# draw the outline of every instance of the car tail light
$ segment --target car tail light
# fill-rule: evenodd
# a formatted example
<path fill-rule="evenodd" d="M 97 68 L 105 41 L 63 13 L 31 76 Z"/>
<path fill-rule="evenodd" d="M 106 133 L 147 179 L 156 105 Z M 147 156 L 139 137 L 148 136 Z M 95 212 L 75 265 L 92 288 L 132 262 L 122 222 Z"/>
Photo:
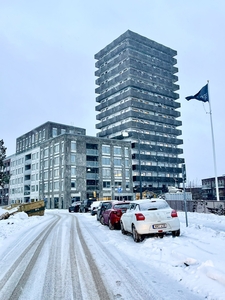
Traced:
<path fill-rule="evenodd" d="M 116 211 L 117 210 L 111 212 L 115 214 L 117 214 L 115 215 L 121 216 L 122 214 L 120 210 Z"/>
<path fill-rule="evenodd" d="M 176 210 L 172 210 L 171 215 L 172 218 L 177 217 L 178 217 L 177 211 Z"/>
<path fill-rule="evenodd" d="M 136 219 L 137 221 L 141 221 L 145 220 L 145 216 L 141 213 L 135 213 Z"/>

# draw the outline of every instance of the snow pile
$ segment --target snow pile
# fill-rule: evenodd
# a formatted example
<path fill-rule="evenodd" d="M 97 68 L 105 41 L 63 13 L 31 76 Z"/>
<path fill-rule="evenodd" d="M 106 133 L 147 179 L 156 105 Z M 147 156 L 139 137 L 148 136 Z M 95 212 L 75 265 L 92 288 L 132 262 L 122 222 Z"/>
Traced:
<path fill-rule="evenodd" d="M 28 227 L 26 226 L 31 226 L 35 224 L 37 222 L 41 222 L 42 218 L 39 216 L 28 217 L 28 215 L 24 212 L 17 212 L 13 215 L 12 215 L 7 219 L 0 220 L 0 247 L 5 240 L 11 236 L 12 236 L 18 232 L 19 233 L 21 229 Z M 0 209 L 0 215 L 4 214 L 4 213 L 8 211 L 1 208 Z"/>

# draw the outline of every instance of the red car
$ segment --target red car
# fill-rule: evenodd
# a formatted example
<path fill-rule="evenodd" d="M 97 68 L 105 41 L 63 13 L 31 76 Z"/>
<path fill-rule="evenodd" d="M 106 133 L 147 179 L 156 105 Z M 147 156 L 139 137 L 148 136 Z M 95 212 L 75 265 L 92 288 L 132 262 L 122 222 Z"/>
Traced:
<path fill-rule="evenodd" d="M 101 215 L 100 221 L 102 225 L 108 225 L 111 230 L 115 229 L 116 228 L 120 229 L 120 220 L 123 213 L 126 212 L 126 211 L 129 206 L 130 202 L 128 201 L 111 201 L 106 207 L 104 211 L 102 213 L 102 217 Z"/>

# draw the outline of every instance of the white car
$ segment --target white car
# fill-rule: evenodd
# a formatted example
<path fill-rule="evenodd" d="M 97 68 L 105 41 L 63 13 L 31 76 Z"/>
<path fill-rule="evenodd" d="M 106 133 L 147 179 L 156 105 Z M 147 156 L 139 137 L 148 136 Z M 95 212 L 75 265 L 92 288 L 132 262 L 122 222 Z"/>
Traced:
<path fill-rule="evenodd" d="M 143 237 L 149 234 L 154 234 L 158 236 L 163 237 L 166 232 L 171 232 L 174 237 L 180 235 L 180 222 L 176 210 L 173 210 L 165 200 L 156 198 L 151 199 L 135 200 L 130 203 L 130 206 L 124 214 L 122 215 L 120 223 L 121 223 L 121 231 L 123 234 L 132 233 L 134 241 L 138 242 L 142 241 Z"/>
<path fill-rule="evenodd" d="M 91 215 L 96 215 L 97 213 L 98 208 L 101 202 L 102 201 L 95 201 L 91 204 L 90 209 Z"/>

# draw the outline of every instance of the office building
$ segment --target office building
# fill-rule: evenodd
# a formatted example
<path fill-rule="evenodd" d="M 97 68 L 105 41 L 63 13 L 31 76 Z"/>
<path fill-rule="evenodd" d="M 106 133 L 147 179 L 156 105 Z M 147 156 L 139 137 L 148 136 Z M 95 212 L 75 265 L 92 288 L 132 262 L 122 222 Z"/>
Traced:
<path fill-rule="evenodd" d="M 216 190 L 216 182 L 215 177 L 210 177 L 212 178 L 208 178 L 202 179 L 202 199 L 207 200 L 215 200 L 217 199 Z M 225 176 L 223 175 L 217 177 L 218 183 L 219 200 L 225 200 Z"/>
<path fill-rule="evenodd" d="M 99 131 L 96 135 L 101 138 L 118 139 L 122 139 L 130 141 L 132 146 L 132 166 L 134 191 L 142 193 L 151 191 L 155 192 L 166 191 L 168 186 L 178 186 L 182 181 L 182 165 L 185 160 L 179 156 L 183 153 L 181 146 L 184 142 L 178 137 L 183 133 L 179 128 L 183 123 L 178 119 L 180 115 L 179 109 L 181 104 L 178 102 L 179 96 L 176 92 L 180 87 L 175 84 L 179 78 L 175 75 L 178 71 L 175 57 L 178 52 L 129 30 L 128 30 L 95 55 L 97 69 L 95 73 L 97 77 L 96 100 L 97 122 L 96 127 Z"/>

